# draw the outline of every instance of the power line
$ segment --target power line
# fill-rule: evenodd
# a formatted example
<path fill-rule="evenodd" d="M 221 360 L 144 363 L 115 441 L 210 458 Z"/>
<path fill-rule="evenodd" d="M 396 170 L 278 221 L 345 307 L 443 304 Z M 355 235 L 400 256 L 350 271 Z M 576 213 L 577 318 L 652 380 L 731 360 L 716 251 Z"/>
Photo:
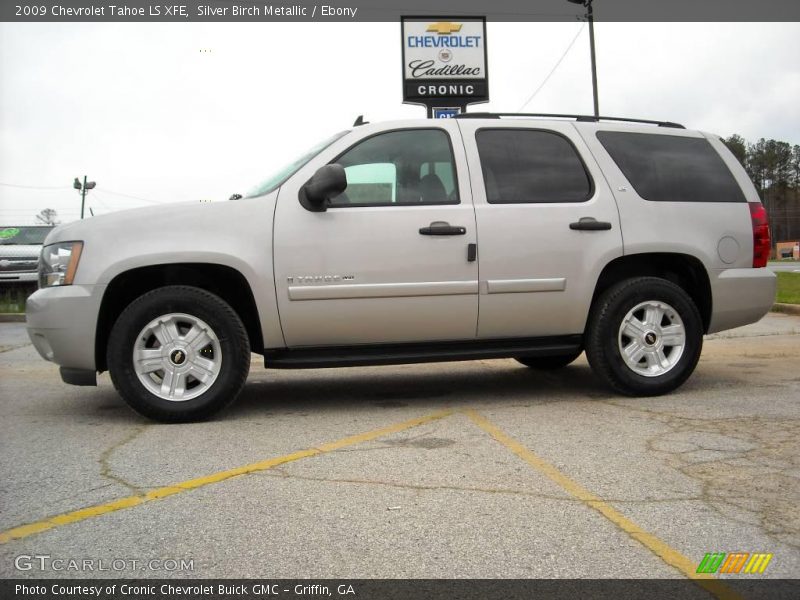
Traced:
<path fill-rule="evenodd" d="M 161 204 L 161 202 L 152 200 L 133 195 L 113 191 L 103 188 L 96 188 L 94 191 L 130 198 L 153 204 Z"/>
<path fill-rule="evenodd" d="M 6 183 L 0 182 L 0 186 L 18 188 L 28 189 L 51 190 L 55 190 L 72 189 L 71 187 L 65 186 L 35 186 L 15 184 Z"/>
<path fill-rule="evenodd" d="M 36 209 L 36 205 L 31 206 L 26 208 L 4 207 L 0 206 L 0 212 L 29 212 L 32 210 Z M 79 212 L 79 209 L 68 207 L 62 207 L 60 208 L 56 207 L 57 210 L 62 211 L 70 211 Z M 47 204 L 46 202 L 40 202 L 36 204 L 41 207 Z M 54 208 L 51 205 L 50 208 Z"/>
<path fill-rule="evenodd" d="M 24 189 L 43 190 L 70 190 L 74 188 L 65 186 L 35 186 L 0 182 L 0 186 Z M 160 204 L 160 202 L 134 195 L 123 193 L 102 188 L 100 189 L 95 189 L 96 193 L 98 191 L 110 194 L 129 198 L 152 204 Z"/>
<path fill-rule="evenodd" d="M 584 22 L 561 56 L 547 75 L 542 82 L 530 96 L 520 107 L 516 112 L 521 112 L 536 96 L 546 84 L 565 58 L 579 37 L 587 24 Z"/>

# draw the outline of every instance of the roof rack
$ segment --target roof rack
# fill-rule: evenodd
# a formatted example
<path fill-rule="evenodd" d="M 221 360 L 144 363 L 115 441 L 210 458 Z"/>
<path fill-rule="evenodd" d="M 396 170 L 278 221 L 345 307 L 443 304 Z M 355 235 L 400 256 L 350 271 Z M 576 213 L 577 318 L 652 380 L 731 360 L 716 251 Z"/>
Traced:
<path fill-rule="evenodd" d="M 663 127 L 685 129 L 683 125 L 673 122 L 642 119 L 602 116 L 565 114 L 543 113 L 502 113 L 477 112 L 473 113 L 463 113 L 452 117 L 457 119 L 484 118 L 519 117 L 528 117 L 549 118 L 572 119 L 584 122 L 615 121 L 622 122 L 651 124 Z"/>

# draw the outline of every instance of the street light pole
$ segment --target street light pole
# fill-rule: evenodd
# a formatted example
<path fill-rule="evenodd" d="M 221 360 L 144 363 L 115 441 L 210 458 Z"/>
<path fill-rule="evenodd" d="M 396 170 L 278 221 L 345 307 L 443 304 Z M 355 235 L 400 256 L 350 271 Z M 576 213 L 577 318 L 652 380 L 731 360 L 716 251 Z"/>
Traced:
<path fill-rule="evenodd" d="M 586 18 L 589 24 L 591 63 L 593 98 L 594 116 L 599 118 L 599 106 L 597 80 L 594 28 L 593 11 L 592 4 L 593 0 L 567 0 L 568 2 L 581 5 L 587 8 Z"/>
<path fill-rule="evenodd" d="M 92 189 L 96 186 L 96 182 L 87 182 L 87 176 L 84 176 L 82 185 L 80 181 L 76 176 L 73 183 L 73 187 L 79 191 L 80 191 L 82 199 L 81 204 L 81 209 L 80 218 L 83 219 L 84 217 L 85 201 L 86 194 L 88 190 Z"/>
<path fill-rule="evenodd" d="M 589 26 L 591 61 L 592 82 L 593 90 L 594 117 L 599 117 L 599 106 L 597 80 L 595 46 L 593 13 L 592 4 L 592 0 L 587 0 L 586 4 L 587 10 L 587 17 Z"/>
<path fill-rule="evenodd" d="M 84 217 L 85 198 L 87 189 L 86 187 L 87 181 L 87 176 L 85 175 L 83 179 L 83 183 L 81 193 L 82 197 L 81 212 L 81 219 L 85 218 Z"/>

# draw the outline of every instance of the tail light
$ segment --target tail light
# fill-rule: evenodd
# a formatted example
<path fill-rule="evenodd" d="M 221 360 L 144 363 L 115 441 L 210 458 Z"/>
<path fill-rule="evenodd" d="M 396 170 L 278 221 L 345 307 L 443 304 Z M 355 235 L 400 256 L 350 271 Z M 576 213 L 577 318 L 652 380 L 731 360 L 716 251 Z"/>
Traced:
<path fill-rule="evenodd" d="M 749 206 L 751 217 L 753 233 L 753 267 L 756 268 L 766 267 L 771 251 L 771 243 L 767 213 L 763 205 L 759 202 L 750 202 Z"/>

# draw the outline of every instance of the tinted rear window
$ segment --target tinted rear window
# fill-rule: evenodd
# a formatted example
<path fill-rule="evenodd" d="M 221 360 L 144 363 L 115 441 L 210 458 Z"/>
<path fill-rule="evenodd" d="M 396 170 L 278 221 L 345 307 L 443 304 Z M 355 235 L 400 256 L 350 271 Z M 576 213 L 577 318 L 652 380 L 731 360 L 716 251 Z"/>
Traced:
<path fill-rule="evenodd" d="M 582 161 L 571 142 L 562 136 L 548 131 L 517 129 L 484 129 L 475 134 L 482 167 L 488 203 L 541 203 L 584 202 L 591 196 L 592 183 Z"/>
<path fill-rule="evenodd" d="M 730 171 L 706 138 L 697 138 L 624 132 L 601 131 L 597 133 L 597 137 L 638 194 L 644 199 L 654 201 L 693 202 L 746 202 L 745 197 Z"/>

